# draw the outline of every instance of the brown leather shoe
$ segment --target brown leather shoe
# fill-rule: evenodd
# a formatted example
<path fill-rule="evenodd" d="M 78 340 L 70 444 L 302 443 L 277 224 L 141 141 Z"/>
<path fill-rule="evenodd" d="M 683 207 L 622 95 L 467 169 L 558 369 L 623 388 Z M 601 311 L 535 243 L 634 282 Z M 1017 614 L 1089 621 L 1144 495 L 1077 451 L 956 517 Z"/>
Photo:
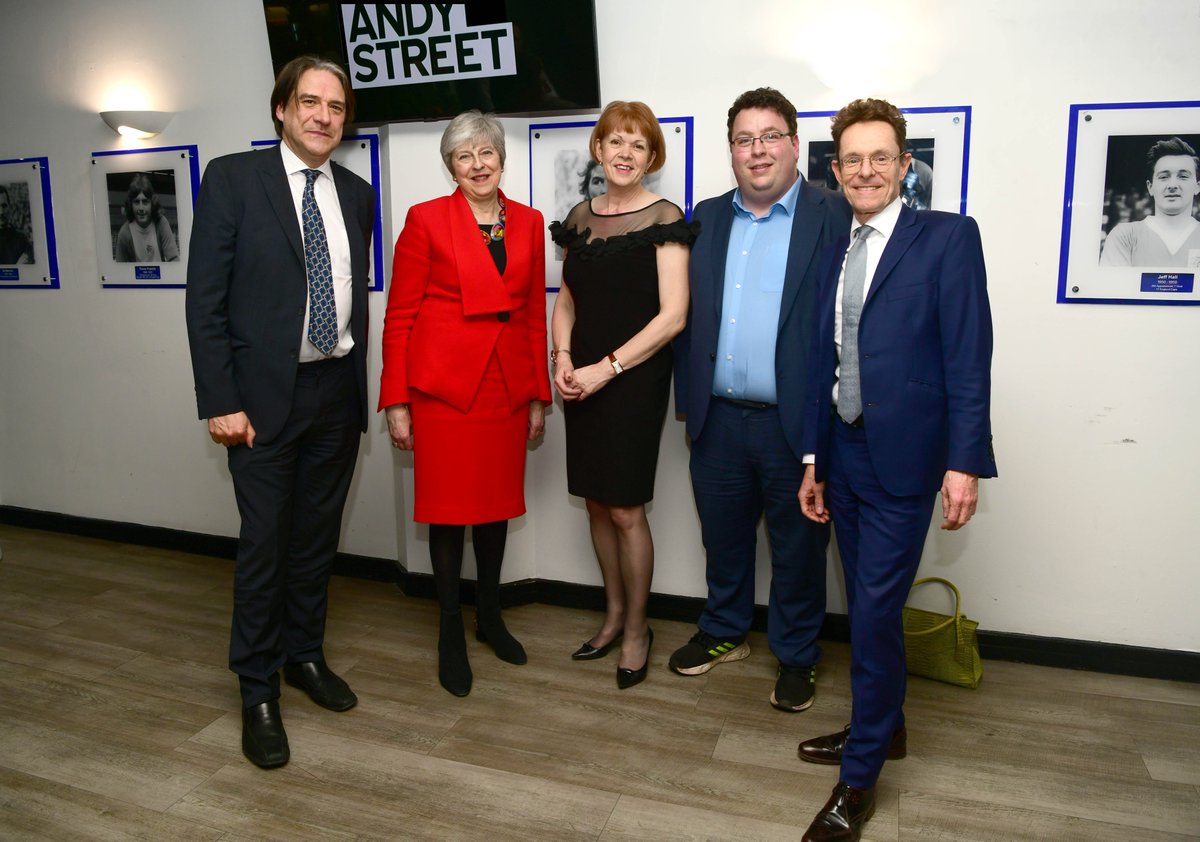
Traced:
<path fill-rule="evenodd" d="M 839 781 L 822 810 L 814 819 L 802 838 L 802 842 L 857 842 L 861 839 L 862 827 L 873 815 L 875 808 L 875 788 L 859 789 Z"/>
<path fill-rule="evenodd" d="M 808 762 L 825 765 L 840 765 L 844 748 L 851 727 L 847 726 L 843 731 L 803 741 L 799 744 L 797 752 L 800 759 Z M 907 753 L 907 729 L 903 727 L 894 734 L 886 756 L 888 760 L 904 759 Z"/>

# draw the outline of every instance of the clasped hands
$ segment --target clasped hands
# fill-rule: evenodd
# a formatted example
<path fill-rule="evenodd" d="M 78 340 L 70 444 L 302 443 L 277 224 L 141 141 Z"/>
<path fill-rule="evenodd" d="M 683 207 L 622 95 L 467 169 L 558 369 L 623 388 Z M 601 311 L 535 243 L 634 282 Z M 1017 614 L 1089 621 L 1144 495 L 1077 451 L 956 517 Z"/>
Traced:
<path fill-rule="evenodd" d="M 555 369 L 554 384 L 564 401 L 581 401 L 598 392 L 615 376 L 615 372 L 607 361 L 593 364 L 576 369 L 569 361 L 565 361 L 561 357 Z"/>

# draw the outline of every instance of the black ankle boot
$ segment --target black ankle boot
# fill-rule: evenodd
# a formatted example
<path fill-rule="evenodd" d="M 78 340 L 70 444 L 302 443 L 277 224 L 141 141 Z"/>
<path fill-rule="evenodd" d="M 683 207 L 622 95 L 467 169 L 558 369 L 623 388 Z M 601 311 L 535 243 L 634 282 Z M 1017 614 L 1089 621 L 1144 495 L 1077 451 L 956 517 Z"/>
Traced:
<path fill-rule="evenodd" d="M 526 664 L 528 659 L 524 648 L 511 634 L 506 627 L 501 616 L 498 604 L 493 608 L 480 602 L 476 616 L 476 640 L 492 646 L 497 657 L 506 662 L 519 665 Z"/>
<path fill-rule="evenodd" d="M 446 690 L 456 696 L 465 697 L 470 693 L 473 677 L 467 654 L 465 636 L 461 611 L 449 612 L 443 611 L 440 615 L 440 628 L 438 645 L 439 661 L 439 681 Z"/>

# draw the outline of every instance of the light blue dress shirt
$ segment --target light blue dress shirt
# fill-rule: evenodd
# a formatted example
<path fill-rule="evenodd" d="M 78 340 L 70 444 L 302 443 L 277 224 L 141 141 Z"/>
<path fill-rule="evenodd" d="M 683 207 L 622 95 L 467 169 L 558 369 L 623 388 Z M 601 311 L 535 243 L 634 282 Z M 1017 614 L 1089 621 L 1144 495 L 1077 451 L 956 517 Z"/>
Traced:
<path fill-rule="evenodd" d="M 740 189 L 733 196 L 734 214 L 726 260 L 721 322 L 718 339 L 713 394 L 719 397 L 777 404 L 775 373 L 775 353 L 781 302 L 794 215 L 802 178 L 798 177 L 790 189 L 759 219 L 742 205 Z"/>

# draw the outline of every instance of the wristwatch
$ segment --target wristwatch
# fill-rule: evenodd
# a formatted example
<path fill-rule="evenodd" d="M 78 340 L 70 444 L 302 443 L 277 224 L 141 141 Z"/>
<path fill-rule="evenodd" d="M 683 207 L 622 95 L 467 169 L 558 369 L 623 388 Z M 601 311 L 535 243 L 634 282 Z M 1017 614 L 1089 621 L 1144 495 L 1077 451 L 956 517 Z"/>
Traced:
<path fill-rule="evenodd" d="M 614 371 L 618 375 L 624 371 L 624 368 L 616 357 L 614 353 L 608 353 L 608 359 Z"/>

